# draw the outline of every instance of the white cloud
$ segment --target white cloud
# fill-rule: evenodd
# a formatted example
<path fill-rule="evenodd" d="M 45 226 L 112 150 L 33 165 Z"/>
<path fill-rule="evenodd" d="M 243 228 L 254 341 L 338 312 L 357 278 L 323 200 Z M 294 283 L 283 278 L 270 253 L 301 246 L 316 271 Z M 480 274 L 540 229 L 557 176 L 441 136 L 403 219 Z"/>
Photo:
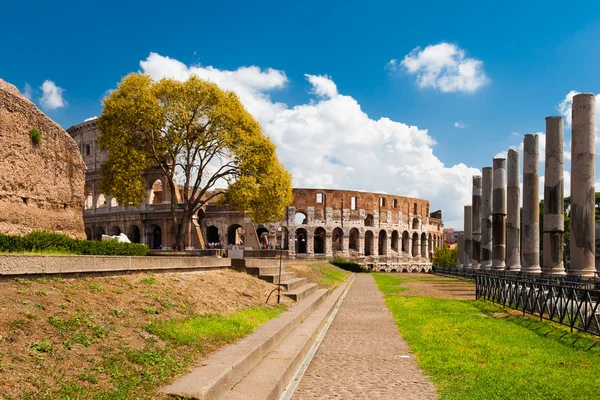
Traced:
<path fill-rule="evenodd" d="M 58 108 L 64 107 L 68 104 L 62 97 L 64 89 L 58 87 L 53 81 L 47 80 L 40 87 L 43 93 L 40 99 L 41 106 L 46 109 L 50 109 L 50 110 Z"/>
<path fill-rule="evenodd" d="M 318 95 L 318 96 L 331 98 L 338 94 L 336 84 L 332 81 L 330 77 L 326 75 L 319 75 L 321 76 L 305 74 L 305 76 L 310 83 L 313 87 L 313 93 Z"/>
<path fill-rule="evenodd" d="M 454 125 L 454 127 L 459 128 L 463 128 L 467 127 L 467 125 L 463 123 L 457 122 L 455 122 Z"/>
<path fill-rule="evenodd" d="M 443 42 L 435 45 L 430 45 L 423 49 L 417 47 L 404 57 L 400 64 L 408 73 L 417 75 L 417 83 L 420 88 L 430 87 L 445 92 L 463 92 L 472 93 L 490 82 L 484 70 L 482 61 L 472 58 L 467 58 L 464 50 L 453 44 Z M 392 60 L 387 64 L 395 69 L 398 65 L 396 60 Z"/>
<path fill-rule="evenodd" d="M 461 163 L 448 168 L 434 155 L 433 148 L 436 142 L 425 129 L 384 118 L 372 119 L 364 112 L 356 99 L 339 93 L 333 80 L 327 76 L 305 75 L 311 86 L 310 92 L 319 96 L 305 104 L 290 106 L 272 101 L 268 91 L 283 88 L 288 81 L 284 72 L 270 69 L 262 70 L 256 67 L 242 67 L 232 71 L 217 69 L 213 67 L 188 66 L 178 61 L 153 53 L 140 63 L 143 72 L 149 73 L 153 78 L 172 77 L 179 79 L 186 79 L 193 74 L 213 81 L 223 88 L 235 90 L 248 110 L 260 123 L 264 131 L 278 147 L 278 156 L 293 176 L 293 186 L 298 187 L 318 187 L 385 192 L 431 200 L 430 210 L 443 209 L 445 226 L 462 228 L 463 205 L 471 202 L 471 177 L 480 172 Z"/>
<path fill-rule="evenodd" d="M 572 125 L 572 102 L 574 96 L 580 93 L 576 91 L 571 90 L 559 104 L 557 108 L 560 113 L 565 119 L 567 128 L 570 129 Z M 595 95 L 595 102 L 596 128 L 596 132 L 598 132 L 600 121 L 600 94 Z"/>
<path fill-rule="evenodd" d="M 87 118 L 83 121 L 86 122 L 97 119 L 98 117 L 96 116 L 92 116 L 94 117 Z"/>
<path fill-rule="evenodd" d="M 33 91 L 32 92 L 32 87 L 26 82 L 22 93 L 25 97 L 31 100 Z"/>
<path fill-rule="evenodd" d="M 392 59 L 386 64 L 385 69 L 391 72 L 395 71 L 398 69 L 399 65 L 398 61 L 396 59 Z"/>

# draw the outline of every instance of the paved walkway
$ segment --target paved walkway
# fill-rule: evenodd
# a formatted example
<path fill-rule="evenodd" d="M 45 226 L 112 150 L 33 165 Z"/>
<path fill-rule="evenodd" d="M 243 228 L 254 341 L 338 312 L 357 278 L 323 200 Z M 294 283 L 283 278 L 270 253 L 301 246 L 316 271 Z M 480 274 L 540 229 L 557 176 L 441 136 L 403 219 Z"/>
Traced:
<path fill-rule="evenodd" d="M 316 354 L 301 381 L 292 399 L 404 399 L 409 400 L 438 399 L 432 383 L 425 377 L 413 358 L 399 357 L 409 355 L 408 345 L 399 334 L 392 315 L 386 306 L 381 293 L 377 287 L 371 274 L 356 274 L 355 280 Z"/>

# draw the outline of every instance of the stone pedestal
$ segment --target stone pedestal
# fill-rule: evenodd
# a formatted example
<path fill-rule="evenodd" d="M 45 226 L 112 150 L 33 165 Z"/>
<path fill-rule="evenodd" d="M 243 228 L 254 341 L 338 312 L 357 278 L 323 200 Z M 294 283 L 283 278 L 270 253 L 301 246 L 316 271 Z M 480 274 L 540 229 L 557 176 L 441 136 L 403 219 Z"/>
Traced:
<path fill-rule="evenodd" d="M 570 247 L 570 266 L 568 271 L 569 275 L 577 276 L 592 277 L 595 271 L 595 189 L 594 185 L 595 175 L 595 96 L 591 94 L 580 94 L 573 97 L 572 114 L 572 135 L 571 188 L 571 215 L 570 224 L 571 228 Z"/>
<path fill-rule="evenodd" d="M 492 269 L 499 270 L 504 270 L 506 265 L 505 263 L 506 253 L 506 160 L 502 158 L 493 159 L 493 201 L 492 228 L 492 239 L 493 243 L 492 252 Z"/>
<path fill-rule="evenodd" d="M 564 262 L 564 182 L 563 178 L 564 162 L 564 137 L 563 118 L 559 116 L 546 117 L 546 140 L 544 194 L 543 237 L 543 258 L 542 273 L 549 275 L 565 275 Z"/>
<path fill-rule="evenodd" d="M 472 269 L 480 269 L 481 259 L 481 250 L 482 228 L 482 176 L 473 176 L 472 201 Z"/>
<path fill-rule="evenodd" d="M 463 267 L 467 269 L 472 268 L 472 206 L 464 206 L 464 254 Z"/>
<path fill-rule="evenodd" d="M 491 269 L 492 263 L 492 188 L 493 182 L 492 167 L 484 167 L 482 170 L 482 235 L 481 262 L 480 269 Z"/>
<path fill-rule="evenodd" d="M 523 223 L 522 256 L 522 271 L 526 273 L 540 273 L 539 252 L 540 247 L 539 236 L 540 232 L 539 221 L 539 176 L 538 172 L 539 160 L 539 143 L 537 134 L 527 134 L 524 138 L 523 173 Z"/>
<path fill-rule="evenodd" d="M 508 270 L 517 272 L 521 270 L 520 243 L 520 210 L 519 153 L 513 149 L 509 149 L 507 159 L 507 225 L 506 229 L 507 233 L 506 252 L 506 266 Z"/>

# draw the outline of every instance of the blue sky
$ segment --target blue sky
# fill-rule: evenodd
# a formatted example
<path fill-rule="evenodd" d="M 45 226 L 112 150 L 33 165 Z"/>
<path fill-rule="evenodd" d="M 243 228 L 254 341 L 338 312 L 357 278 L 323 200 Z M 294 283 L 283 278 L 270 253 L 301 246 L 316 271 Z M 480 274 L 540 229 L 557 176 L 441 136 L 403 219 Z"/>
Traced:
<path fill-rule="evenodd" d="M 425 3 L 335 1 L 261 2 L 57 2 L 28 3 L 9 1 L 2 6 L 0 77 L 26 92 L 26 84 L 32 88 L 31 98 L 52 118 L 66 128 L 101 113 L 101 100 L 128 72 L 143 71 L 159 77 L 195 73 L 222 83 L 223 87 L 246 93 L 240 97 L 280 148 L 280 156 L 300 186 L 324 186 L 412 195 L 430 199 L 433 209 L 443 209 L 447 226 L 461 228 L 461 205 L 469 202 L 470 176 L 491 163 L 492 156 L 522 142 L 522 134 L 544 132 L 544 116 L 559 115 L 558 107 L 570 91 L 600 93 L 600 1 L 578 1 L 577 6 L 551 1 L 462 2 L 433 1 Z M 418 58 L 421 50 L 443 43 L 463 55 L 450 57 L 458 63 L 476 61 L 483 83 L 479 85 L 468 77 L 453 77 L 475 86 L 475 90 L 443 90 L 433 77 L 434 86 L 419 87 L 418 80 L 428 61 Z M 420 68 L 412 73 L 403 61 L 412 54 Z M 42 85 L 49 79 L 55 86 L 46 88 L 46 102 L 42 101 Z M 309 147 L 323 144 L 323 149 L 314 154 Z M 257 70 L 239 70 L 253 65 Z"/>

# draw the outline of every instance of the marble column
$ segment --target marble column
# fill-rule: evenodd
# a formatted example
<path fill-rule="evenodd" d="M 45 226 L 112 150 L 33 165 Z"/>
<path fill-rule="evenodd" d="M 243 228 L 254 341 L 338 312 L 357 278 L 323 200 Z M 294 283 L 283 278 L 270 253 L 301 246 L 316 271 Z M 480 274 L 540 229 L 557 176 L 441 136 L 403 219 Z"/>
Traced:
<path fill-rule="evenodd" d="M 520 191 L 519 156 L 519 152 L 513 149 L 509 149 L 507 159 L 507 212 L 506 233 L 507 237 L 506 242 L 506 266 L 508 270 L 517 272 L 521 270 L 520 247 Z"/>
<path fill-rule="evenodd" d="M 572 114 L 572 143 L 571 150 L 572 154 L 571 169 L 571 210 L 570 265 L 568 274 L 574 276 L 580 275 L 586 277 L 593 277 L 595 270 L 595 141 L 595 96 L 591 94 L 580 94 L 573 97 Z"/>
<path fill-rule="evenodd" d="M 464 260 L 464 233 L 460 233 L 457 239 L 457 268 L 461 269 L 463 268 Z"/>
<path fill-rule="evenodd" d="M 546 117 L 546 140 L 544 194 L 543 237 L 543 258 L 542 273 L 550 275 L 566 275 L 563 259 L 564 249 L 564 182 L 563 178 L 564 162 L 564 125 L 562 116 Z"/>
<path fill-rule="evenodd" d="M 492 188 L 493 184 L 492 171 L 492 167 L 484 167 L 482 170 L 482 250 L 481 254 L 482 258 L 480 269 L 490 269 L 492 265 Z"/>
<path fill-rule="evenodd" d="M 539 250 L 540 246 L 539 237 L 540 232 L 539 221 L 539 176 L 538 172 L 539 160 L 539 142 L 537 134 L 527 134 L 524 138 L 523 171 L 523 223 L 522 256 L 522 272 L 536 274 L 541 272 L 539 260 Z"/>
<path fill-rule="evenodd" d="M 472 269 L 480 269 L 481 259 L 481 250 L 482 228 L 482 176 L 473 176 L 472 201 Z"/>
<path fill-rule="evenodd" d="M 506 162 L 505 158 L 495 158 L 493 161 L 493 194 L 492 199 L 493 203 L 492 224 L 492 239 L 493 243 L 492 252 L 492 269 L 497 270 L 504 270 L 506 265 L 505 263 L 506 251 Z"/>
<path fill-rule="evenodd" d="M 464 256 L 463 267 L 468 269 L 472 268 L 472 206 L 470 205 L 464 207 Z"/>

